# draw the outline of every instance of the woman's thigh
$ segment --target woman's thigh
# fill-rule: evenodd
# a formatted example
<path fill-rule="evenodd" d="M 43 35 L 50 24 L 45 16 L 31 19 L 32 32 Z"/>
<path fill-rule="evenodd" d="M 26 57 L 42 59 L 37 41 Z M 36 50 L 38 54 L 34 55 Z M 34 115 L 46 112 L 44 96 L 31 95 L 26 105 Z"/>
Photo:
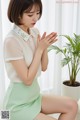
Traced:
<path fill-rule="evenodd" d="M 42 100 L 41 112 L 45 114 L 59 113 L 64 113 L 69 112 L 67 111 L 71 108 L 72 110 L 72 106 L 75 107 L 72 105 L 77 103 L 73 100 L 67 97 L 61 97 L 63 96 L 58 97 L 60 96 L 48 95 L 43 95 Z"/>
<path fill-rule="evenodd" d="M 53 118 L 42 113 L 39 113 L 34 120 L 58 120 L 54 118 Z"/>

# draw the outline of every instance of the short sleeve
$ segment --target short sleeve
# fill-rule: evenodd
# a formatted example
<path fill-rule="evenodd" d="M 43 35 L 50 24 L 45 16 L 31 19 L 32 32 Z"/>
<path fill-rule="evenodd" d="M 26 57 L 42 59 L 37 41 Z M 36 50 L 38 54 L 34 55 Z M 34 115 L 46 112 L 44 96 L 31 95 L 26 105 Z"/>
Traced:
<path fill-rule="evenodd" d="M 11 37 L 7 38 L 6 38 L 4 42 L 4 51 L 3 49 L 4 53 L 4 60 L 7 61 L 14 60 L 23 59 L 23 52 L 21 47 L 19 43 L 15 38 Z"/>

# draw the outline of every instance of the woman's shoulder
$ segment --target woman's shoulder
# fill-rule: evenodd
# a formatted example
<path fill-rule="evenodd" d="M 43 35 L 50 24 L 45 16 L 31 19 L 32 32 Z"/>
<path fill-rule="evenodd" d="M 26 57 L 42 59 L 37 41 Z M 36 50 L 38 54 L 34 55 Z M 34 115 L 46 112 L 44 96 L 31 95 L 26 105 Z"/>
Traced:
<path fill-rule="evenodd" d="M 18 42 L 16 37 L 11 30 L 6 36 L 4 40 L 4 45 L 8 46 L 6 45 L 11 46 L 15 46 L 17 44 L 18 46 Z"/>

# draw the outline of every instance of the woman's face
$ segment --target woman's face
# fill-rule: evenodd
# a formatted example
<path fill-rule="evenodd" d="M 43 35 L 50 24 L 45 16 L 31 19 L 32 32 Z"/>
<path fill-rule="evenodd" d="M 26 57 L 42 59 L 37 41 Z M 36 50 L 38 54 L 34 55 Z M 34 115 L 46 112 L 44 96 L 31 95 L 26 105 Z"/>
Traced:
<path fill-rule="evenodd" d="M 24 27 L 29 28 L 33 27 L 35 25 L 38 20 L 40 16 L 40 10 L 38 6 L 34 5 L 33 4 L 32 10 L 31 8 L 30 12 L 27 12 L 27 10 L 25 10 L 20 20 L 21 23 Z"/>

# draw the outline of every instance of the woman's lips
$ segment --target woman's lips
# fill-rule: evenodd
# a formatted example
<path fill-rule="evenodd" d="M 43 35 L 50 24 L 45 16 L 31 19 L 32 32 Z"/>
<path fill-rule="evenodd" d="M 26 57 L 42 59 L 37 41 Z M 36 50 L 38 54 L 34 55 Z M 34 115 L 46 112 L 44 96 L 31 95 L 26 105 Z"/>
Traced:
<path fill-rule="evenodd" d="M 32 23 L 32 25 L 35 25 L 35 23 Z"/>

